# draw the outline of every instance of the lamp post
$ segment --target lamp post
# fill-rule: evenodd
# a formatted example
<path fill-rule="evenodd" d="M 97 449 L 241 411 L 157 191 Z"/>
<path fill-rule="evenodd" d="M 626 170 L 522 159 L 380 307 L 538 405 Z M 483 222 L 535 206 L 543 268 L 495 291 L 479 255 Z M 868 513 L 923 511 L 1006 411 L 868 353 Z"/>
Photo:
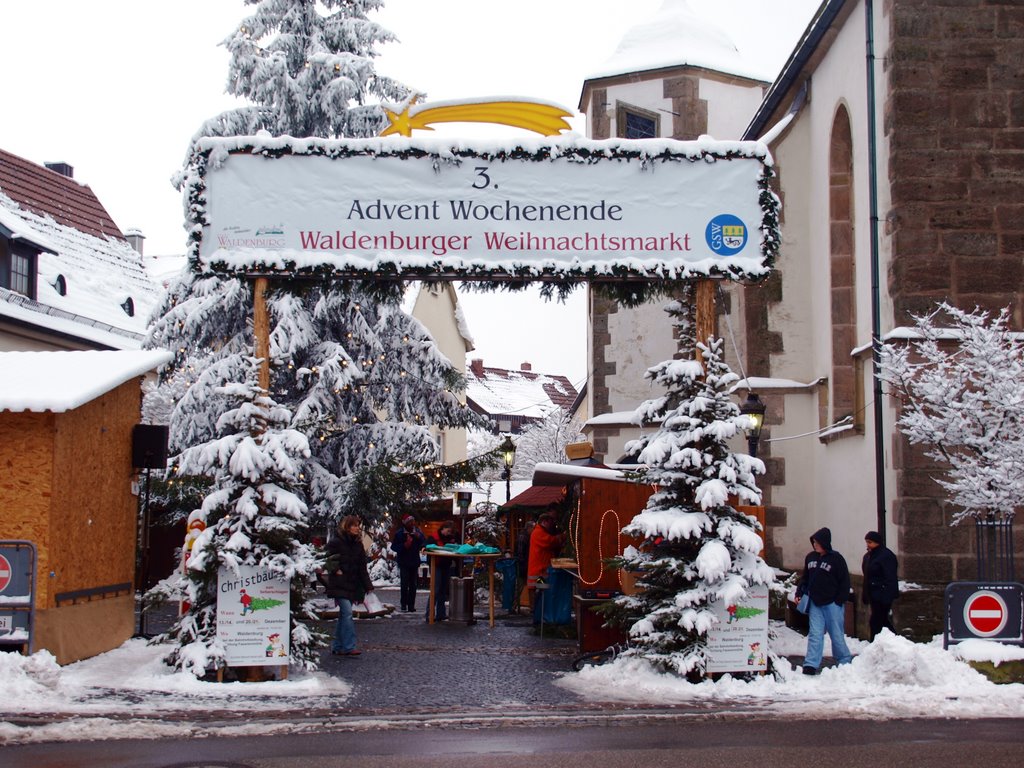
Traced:
<path fill-rule="evenodd" d="M 502 451 L 505 469 L 504 468 L 503 477 L 506 482 L 506 504 L 510 499 L 510 483 L 516 447 L 511 439 L 510 435 L 506 435 L 505 439 L 499 449 Z"/>
<path fill-rule="evenodd" d="M 461 543 L 465 544 L 465 521 L 472 498 L 472 492 L 468 491 L 457 491 L 455 495 L 456 503 L 461 523 Z"/>
<path fill-rule="evenodd" d="M 746 400 L 740 409 L 741 414 L 750 417 L 751 426 L 747 430 L 748 448 L 749 456 L 757 457 L 757 449 L 766 410 L 766 406 L 756 393 L 749 392 Z"/>

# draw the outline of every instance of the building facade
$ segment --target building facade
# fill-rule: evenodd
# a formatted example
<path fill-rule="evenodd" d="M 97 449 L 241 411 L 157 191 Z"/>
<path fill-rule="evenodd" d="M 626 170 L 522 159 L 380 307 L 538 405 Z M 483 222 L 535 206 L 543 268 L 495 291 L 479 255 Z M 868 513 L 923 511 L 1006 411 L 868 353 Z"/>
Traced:
<path fill-rule="evenodd" d="M 875 383 L 872 340 L 896 338 L 916 313 L 928 312 L 942 299 L 966 309 L 1011 307 L 1016 328 L 1024 325 L 1024 108 L 1019 62 L 1024 51 L 1024 10 L 1019 3 L 967 1 L 937 4 L 921 0 L 825 0 L 784 67 L 740 128 L 715 137 L 765 141 L 774 156 L 783 208 L 781 253 L 771 276 L 759 284 L 721 286 L 717 332 L 734 355 L 730 362 L 769 406 L 759 454 L 769 469 L 761 483 L 767 512 L 766 558 L 775 565 L 793 570 L 802 564 L 811 532 L 826 525 L 856 574 L 865 532 L 880 529 L 901 559 L 901 578 L 919 586 L 897 601 L 898 626 L 923 637 L 937 630 L 943 614 L 941 589 L 951 580 L 972 580 L 977 572 L 973 526 L 950 527 L 952 511 L 935 479 L 940 469 L 902 438 L 895 425 L 898 403 Z M 624 441 L 614 413 L 631 409 L 649 394 L 627 389 L 641 381 L 640 367 L 623 348 L 666 323 L 636 314 L 627 326 L 623 310 L 591 299 L 592 398 L 591 430 L 599 455 L 613 462 Z M 591 136 L 615 136 L 617 122 L 597 107 L 628 98 L 600 95 L 589 80 L 583 91 Z M 691 113 L 690 123 L 716 114 L 714 99 L 705 106 L 691 101 L 671 108 Z M 635 97 L 650 113 L 664 108 L 649 86 Z M 641 353 L 646 365 L 668 357 L 668 340 Z M 667 94 L 670 80 L 666 71 L 661 87 Z M 1019 531 L 1015 551 L 1024 552 Z"/>

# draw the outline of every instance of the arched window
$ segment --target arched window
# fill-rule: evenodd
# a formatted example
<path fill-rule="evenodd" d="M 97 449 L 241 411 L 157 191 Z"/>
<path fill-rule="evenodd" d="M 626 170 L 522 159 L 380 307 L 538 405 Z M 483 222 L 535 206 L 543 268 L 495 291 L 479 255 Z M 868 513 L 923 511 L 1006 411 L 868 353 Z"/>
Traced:
<path fill-rule="evenodd" d="M 856 314 L 855 254 L 853 183 L 853 146 L 850 117 L 846 107 L 839 106 L 832 125 L 829 157 L 830 291 L 832 340 L 831 395 L 831 415 L 833 423 L 848 416 L 853 416 L 855 424 L 860 422 L 857 403 L 857 367 L 851 351 L 857 346 Z"/>

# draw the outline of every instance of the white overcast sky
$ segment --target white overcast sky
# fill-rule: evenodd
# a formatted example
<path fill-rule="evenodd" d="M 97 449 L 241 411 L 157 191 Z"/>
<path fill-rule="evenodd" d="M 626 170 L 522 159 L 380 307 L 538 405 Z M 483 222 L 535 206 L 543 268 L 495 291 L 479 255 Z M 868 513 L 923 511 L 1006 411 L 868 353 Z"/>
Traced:
<path fill-rule="evenodd" d="M 158 3 L 135 0 L 4 2 L 0 69 L 4 74 L 4 102 L 0 148 L 38 163 L 63 160 L 75 168 L 75 179 L 91 186 L 121 229 L 138 228 L 145 234 L 147 256 L 178 255 L 184 251 L 181 198 L 168 181 L 183 159 L 189 139 L 203 120 L 237 103 L 223 93 L 227 70 L 227 52 L 218 44 L 250 10 L 241 0 L 177 0 Z M 584 78 L 609 58 L 626 30 L 652 16 L 663 0 L 513 0 L 386 0 L 384 9 L 374 17 L 401 40 L 384 48 L 376 69 L 427 93 L 431 101 L 499 95 L 521 95 L 559 103 L 575 112 Z M 464 308 L 480 357 L 490 366 L 515 368 L 529 360 L 538 372 L 567 375 L 578 384 L 586 375 L 584 290 L 577 289 L 566 306 L 547 305 L 541 311 L 527 294 L 507 298 L 468 296 Z M 806 25 L 820 0 L 691 0 L 691 8 L 724 27 L 742 51 L 763 57 L 769 72 L 779 69 Z M 463 126 L 442 128 L 443 134 L 467 130 Z M 582 133 L 582 117 L 574 125 Z"/>

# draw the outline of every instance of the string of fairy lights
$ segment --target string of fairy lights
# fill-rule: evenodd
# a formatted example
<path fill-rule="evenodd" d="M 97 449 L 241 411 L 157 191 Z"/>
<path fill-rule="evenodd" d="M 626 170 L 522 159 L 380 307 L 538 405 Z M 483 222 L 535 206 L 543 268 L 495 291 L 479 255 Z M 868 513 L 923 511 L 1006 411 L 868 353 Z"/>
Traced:
<path fill-rule="evenodd" d="M 580 512 L 581 500 L 577 499 L 575 507 L 569 518 L 569 527 L 573 542 L 574 550 L 577 554 L 579 581 L 586 586 L 592 586 L 600 582 L 604 574 L 606 557 L 617 556 L 623 554 L 622 539 L 622 523 L 616 510 L 609 508 L 601 515 L 597 539 L 599 570 L 596 579 L 590 580 L 584 577 L 582 565 L 579 561 L 580 543 Z M 616 545 L 614 555 L 605 555 L 603 548 L 605 522 L 610 516 L 614 518 L 616 537 Z M 620 587 L 623 581 L 621 569 L 617 573 Z"/>

